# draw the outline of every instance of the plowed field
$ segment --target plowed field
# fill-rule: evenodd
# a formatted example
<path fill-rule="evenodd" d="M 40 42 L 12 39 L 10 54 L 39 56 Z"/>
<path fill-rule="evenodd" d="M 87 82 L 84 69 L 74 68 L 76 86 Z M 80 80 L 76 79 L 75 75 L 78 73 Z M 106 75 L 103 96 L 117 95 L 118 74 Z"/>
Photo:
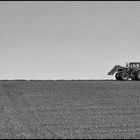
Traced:
<path fill-rule="evenodd" d="M 38 80 L 34 81 L 18 81 L 0 81 L 0 138 L 32 138 L 36 139 L 45 138 L 59 139 L 74 138 L 85 138 L 89 139 L 102 138 L 140 138 L 140 81 L 89 81 L 84 80 L 52 81 L 44 81 Z"/>

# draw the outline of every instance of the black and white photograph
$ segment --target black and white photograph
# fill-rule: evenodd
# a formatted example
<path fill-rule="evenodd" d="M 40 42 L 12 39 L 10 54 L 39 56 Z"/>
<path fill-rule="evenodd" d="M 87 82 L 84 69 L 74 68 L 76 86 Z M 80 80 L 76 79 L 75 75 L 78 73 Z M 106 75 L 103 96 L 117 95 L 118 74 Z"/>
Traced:
<path fill-rule="evenodd" d="M 140 139 L 140 1 L 0 1 L 0 139 Z"/>

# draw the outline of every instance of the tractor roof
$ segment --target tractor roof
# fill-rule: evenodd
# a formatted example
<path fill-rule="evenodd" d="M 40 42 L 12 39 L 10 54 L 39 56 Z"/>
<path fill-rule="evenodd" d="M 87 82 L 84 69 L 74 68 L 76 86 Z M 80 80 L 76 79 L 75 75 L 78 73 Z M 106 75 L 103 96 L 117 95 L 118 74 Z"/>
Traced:
<path fill-rule="evenodd" d="M 131 62 L 128 64 L 140 64 L 140 62 Z"/>

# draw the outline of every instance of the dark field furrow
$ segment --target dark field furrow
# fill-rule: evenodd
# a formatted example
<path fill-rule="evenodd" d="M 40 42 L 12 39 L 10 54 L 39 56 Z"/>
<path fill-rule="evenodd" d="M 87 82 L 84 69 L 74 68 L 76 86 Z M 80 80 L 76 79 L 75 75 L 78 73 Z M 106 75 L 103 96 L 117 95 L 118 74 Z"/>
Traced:
<path fill-rule="evenodd" d="M 0 81 L 0 138 L 67 138 L 132 138 L 140 138 L 140 82 L 136 81 L 91 81 L 82 80 L 72 81 L 43 81 Z"/>

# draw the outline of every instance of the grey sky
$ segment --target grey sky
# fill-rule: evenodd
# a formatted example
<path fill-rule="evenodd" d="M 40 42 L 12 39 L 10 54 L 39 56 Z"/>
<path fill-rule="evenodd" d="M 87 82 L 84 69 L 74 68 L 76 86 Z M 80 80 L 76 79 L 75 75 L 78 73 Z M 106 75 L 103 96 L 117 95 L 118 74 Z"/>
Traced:
<path fill-rule="evenodd" d="M 1 64 L 0 73 L 0 79 L 111 79 L 115 76 L 107 76 L 107 72 L 116 64 L 125 65 L 125 61 L 140 61 L 140 2 L 138 1 L 132 2 L 134 1 L 113 1 L 91 1 L 85 2 L 79 1 L 75 2 L 69 1 L 68 2 L 64 1 L 40 1 L 17 1 L 8 2 L 1 1 L 0 4 L 0 66 Z"/>

